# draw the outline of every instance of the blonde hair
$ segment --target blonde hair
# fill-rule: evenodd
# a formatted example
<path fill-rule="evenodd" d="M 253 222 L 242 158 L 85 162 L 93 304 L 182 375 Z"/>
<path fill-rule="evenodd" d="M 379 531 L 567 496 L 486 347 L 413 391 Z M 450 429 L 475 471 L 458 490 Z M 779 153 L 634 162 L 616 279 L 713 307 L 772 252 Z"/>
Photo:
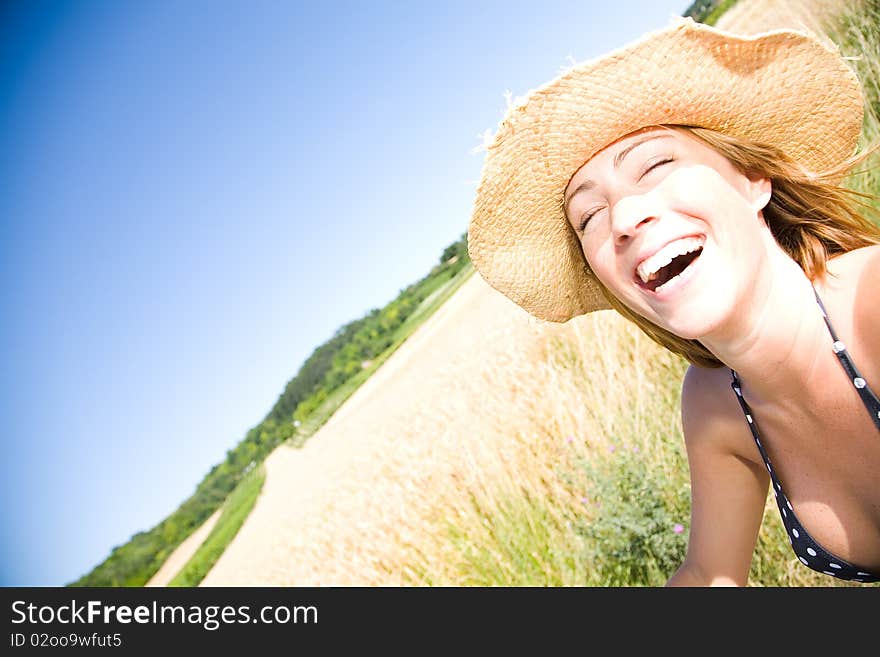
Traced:
<path fill-rule="evenodd" d="M 799 265 L 812 282 L 825 274 L 827 260 L 837 254 L 880 243 L 880 228 L 866 219 L 862 213 L 875 210 L 864 201 L 872 196 L 842 187 L 837 181 L 880 146 L 875 147 L 849 159 L 834 169 L 816 174 L 807 172 L 778 148 L 733 137 L 709 129 L 689 126 L 666 125 L 692 136 L 724 156 L 744 175 L 756 175 L 770 179 L 772 188 L 771 199 L 763 211 L 763 216 L 779 246 Z M 710 368 L 721 367 L 722 363 L 698 341 L 681 338 L 653 324 L 624 305 L 589 271 L 611 306 L 636 324 L 653 340 L 697 366 Z"/>

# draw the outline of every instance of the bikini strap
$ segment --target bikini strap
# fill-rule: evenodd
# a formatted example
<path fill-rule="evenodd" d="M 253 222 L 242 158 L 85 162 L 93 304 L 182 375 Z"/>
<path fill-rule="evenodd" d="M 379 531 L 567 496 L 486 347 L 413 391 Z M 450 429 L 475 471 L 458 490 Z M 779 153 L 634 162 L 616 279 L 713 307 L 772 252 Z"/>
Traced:
<path fill-rule="evenodd" d="M 844 343 L 840 341 L 835 331 L 822 301 L 814 287 L 814 293 L 826 324 L 833 340 L 832 349 L 855 388 L 876 426 L 880 429 L 880 399 L 876 396 L 860 373 L 848 352 Z"/>

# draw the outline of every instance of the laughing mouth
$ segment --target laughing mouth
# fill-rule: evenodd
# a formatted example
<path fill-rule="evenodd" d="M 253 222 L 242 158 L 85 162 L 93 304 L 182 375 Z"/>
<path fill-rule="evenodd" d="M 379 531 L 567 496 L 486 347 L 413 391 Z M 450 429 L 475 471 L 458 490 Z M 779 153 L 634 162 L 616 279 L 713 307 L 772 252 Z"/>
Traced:
<path fill-rule="evenodd" d="M 705 237 L 687 237 L 672 242 L 661 249 L 655 254 L 647 258 L 638 265 L 635 272 L 636 283 L 644 289 L 654 292 L 676 278 L 690 266 L 702 253 Z"/>

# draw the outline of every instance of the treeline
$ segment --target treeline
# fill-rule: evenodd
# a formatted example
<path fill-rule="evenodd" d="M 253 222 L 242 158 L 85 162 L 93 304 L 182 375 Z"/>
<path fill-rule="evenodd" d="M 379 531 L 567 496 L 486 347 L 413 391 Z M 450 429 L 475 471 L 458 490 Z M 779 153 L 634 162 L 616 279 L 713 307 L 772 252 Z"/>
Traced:
<path fill-rule="evenodd" d="M 335 390 L 363 369 L 365 363 L 382 354 L 394 341 L 396 331 L 412 313 L 434 290 L 457 274 L 469 261 L 467 250 L 467 233 L 443 251 L 439 263 L 423 279 L 401 291 L 397 298 L 381 309 L 373 309 L 364 317 L 342 326 L 329 341 L 317 349 L 305 362 L 296 376 L 289 382 L 267 417 L 278 422 L 288 422 L 292 419 L 302 421 Z"/>
<path fill-rule="evenodd" d="M 683 16 L 693 18 L 695 21 L 708 24 L 713 25 L 722 14 L 735 4 L 737 0 L 696 0 L 684 11 Z"/>
<path fill-rule="evenodd" d="M 373 309 L 365 316 L 340 327 L 331 339 L 317 348 L 288 383 L 266 418 L 248 432 L 244 439 L 227 452 L 225 460 L 214 466 L 197 487 L 193 495 L 164 520 L 150 530 L 137 533 L 126 543 L 113 549 L 110 556 L 88 573 L 67 586 L 143 586 L 161 566 L 175 548 L 220 507 L 247 472 L 262 461 L 271 451 L 294 434 L 296 422 L 302 422 L 335 390 L 364 368 L 368 362 L 380 355 L 395 341 L 395 333 L 428 296 L 468 265 L 467 236 L 466 232 L 444 250 L 438 262 L 422 280 L 400 291 L 397 297 L 382 309 Z"/>

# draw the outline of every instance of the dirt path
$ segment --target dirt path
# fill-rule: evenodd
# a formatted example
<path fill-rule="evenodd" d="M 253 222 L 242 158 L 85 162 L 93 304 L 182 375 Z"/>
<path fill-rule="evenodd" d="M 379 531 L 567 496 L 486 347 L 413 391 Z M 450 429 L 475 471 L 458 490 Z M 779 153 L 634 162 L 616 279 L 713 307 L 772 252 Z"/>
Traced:
<path fill-rule="evenodd" d="M 300 450 L 280 446 L 266 460 L 266 480 L 260 498 L 238 534 L 203 582 L 203 586 L 298 586 L 398 584 L 401 580 L 383 565 L 392 562 L 401 542 L 409 539 L 400 528 L 419 526 L 413 519 L 432 492 L 432 483 L 442 479 L 455 459 L 471 453 L 474 444 L 500 431 L 482 405 L 489 388 L 510 382 L 509 403 L 516 404 L 517 382 L 506 376 L 508 371 L 520 376 L 550 336 L 566 331 L 560 325 L 538 322 L 486 284 L 477 273 L 388 360 Z M 785 24 L 785 11 L 815 3 L 780 0 L 741 0 L 739 10 L 724 22 L 728 30 L 757 31 Z"/>
<path fill-rule="evenodd" d="M 480 440 L 480 400 L 473 387 L 495 375 L 497 369 L 520 358 L 528 359 L 549 325 L 536 323 L 522 310 L 492 289 L 476 274 L 424 324 L 393 355 L 300 450 L 280 446 L 266 459 L 266 480 L 260 498 L 239 533 L 203 582 L 204 586 L 365 585 L 381 580 L 388 584 L 397 583 L 393 574 L 382 574 L 379 562 L 394 556 L 398 539 L 397 530 L 430 492 L 430 482 L 443 475 L 444 468 L 467 449 L 466 442 Z"/>
<path fill-rule="evenodd" d="M 179 545 L 177 549 L 172 553 L 159 570 L 146 584 L 147 587 L 158 586 L 166 586 L 189 560 L 198 548 L 210 533 L 219 518 L 221 510 L 219 509 L 206 520 L 195 532 Z"/>
<path fill-rule="evenodd" d="M 854 0 L 740 0 L 718 20 L 717 27 L 731 31 L 748 33 L 765 31 L 773 29 L 786 28 L 805 29 L 818 32 L 822 31 L 822 23 L 835 15 L 839 15 L 846 6 L 852 4 Z"/>

